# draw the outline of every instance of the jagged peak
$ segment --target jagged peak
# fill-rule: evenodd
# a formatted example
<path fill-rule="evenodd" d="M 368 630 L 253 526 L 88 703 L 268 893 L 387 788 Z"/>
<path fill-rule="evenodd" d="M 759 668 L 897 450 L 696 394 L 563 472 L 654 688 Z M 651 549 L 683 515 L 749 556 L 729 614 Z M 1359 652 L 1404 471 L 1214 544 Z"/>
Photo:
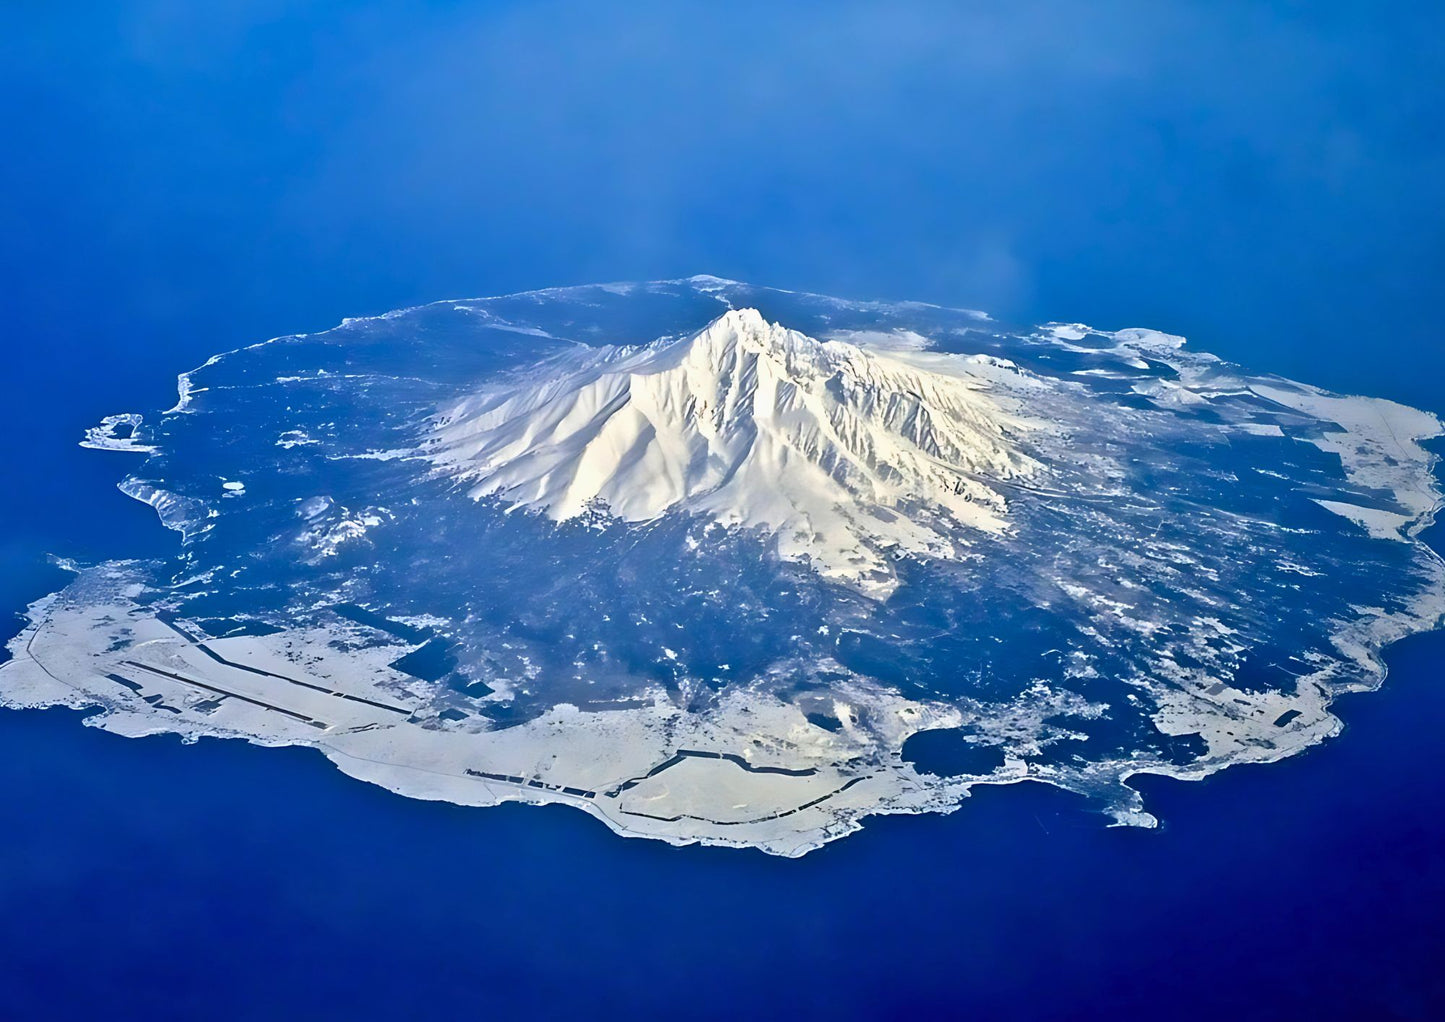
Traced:
<path fill-rule="evenodd" d="M 775 322 L 770 322 L 756 308 L 746 307 L 729 310 L 695 333 L 678 340 L 664 342 L 657 350 L 674 353 L 698 361 L 722 364 L 736 353 L 755 354 L 775 359 L 783 359 L 801 354 L 811 356 L 810 361 L 821 358 L 825 347 L 824 343 Z"/>
<path fill-rule="evenodd" d="M 889 548 L 953 557 L 969 542 L 963 534 L 1003 530 L 1005 502 L 987 481 L 1030 473 L 1036 466 L 1015 444 L 1023 425 L 960 357 L 924 366 L 841 341 L 821 341 L 767 319 L 755 308 L 730 309 L 693 334 L 640 347 L 598 352 L 543 377 L 464 400 L 441 416 L 428 450 L 444 472 L 468 484 L 473 497 L 492 496 L 566 520 L 601 502 L 624 521 L 646 521 L 672 511 L 702 515 L 718 524 L 761 527 L 775 535 L 782 556 L 809 560 L 823 573 L 884 593 L 894 586 Z"/>
<path fill-rule="evenodd" d="M 696 332 L 680 338 L 667 338 L 638 349 L 625 349 L 621 354 L 633 372 L 648 374 L 686 364 L 703 371 L 734 367 L 740 360 L 759 359 L 781 377 L 800 382 L 838 375 L 851 378 L 917 372 L 891 359 L 888 351 L 875 351 L 844 340 L 820 340 L 765 317 L 757 308 L 747 307 L 728 310 Z"/>

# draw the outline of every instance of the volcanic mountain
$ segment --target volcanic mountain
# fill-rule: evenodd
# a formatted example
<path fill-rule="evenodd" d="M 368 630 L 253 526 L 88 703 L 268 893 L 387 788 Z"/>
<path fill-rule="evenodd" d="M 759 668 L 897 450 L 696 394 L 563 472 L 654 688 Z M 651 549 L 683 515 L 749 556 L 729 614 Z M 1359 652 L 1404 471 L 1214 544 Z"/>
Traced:
<path fill-rule="evenodd" d="M 991 483 L 1034 473 L 1039 466 L 1019 450 L 1018 440 L 1030 427 L 999 378 L 1014 374 L 996 361 L 836 340 L 820 341 L 766 320 L 754 308 L 731 310 L 693 335 L 640 346 L 591 349 L 526 379 L 469 396 L 436 415 L 426 451 L 442 472 L 464 483 L 473 498 L 493 497 L 565 521 L 600 503 L 625 522 L 646 522 L 670 513 L 696 514 L 717 525 L 756 528 L 775 538 L 780 557 L 807 561 L 821 573 L 881 597 L 897 586 L 890 562 L 901 553 L 956 558 L 972 533 L 996 533 L 1006 528 L 1006 503 Z"/>

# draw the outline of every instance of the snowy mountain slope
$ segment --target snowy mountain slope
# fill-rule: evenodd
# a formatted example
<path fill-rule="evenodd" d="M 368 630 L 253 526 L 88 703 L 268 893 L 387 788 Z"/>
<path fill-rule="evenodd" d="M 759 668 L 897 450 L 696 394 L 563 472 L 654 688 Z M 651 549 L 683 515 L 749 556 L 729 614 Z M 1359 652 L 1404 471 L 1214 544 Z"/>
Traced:
<path fill-rule="evenodd" d="M 444 473 L 466 483 L 472 497 L 494 496 L 563 521 L 600 502 L 625 521 L 649 521 L 671 511 L 699 514 L 723 526 L 758 527 L 775 536 L 781 557 L 810 561 L 820 572 L 881 596 L 892 590 L 891 551 L 957 557 L 970 529 L 993 533 L 1006 528 L 1006 502 L 988 482 L 1034 474 L 1040 467 L 1020 450 L 1017 439 L 1031 427 L 999 384 L 1000 367 L 960 357 L 818 340 L 766 321 L 755 309 L 731 310 L 692 336 L 641 347 L 601 349 L 545 377 L 467 397 L 436 417 L 426 452 Z"/>

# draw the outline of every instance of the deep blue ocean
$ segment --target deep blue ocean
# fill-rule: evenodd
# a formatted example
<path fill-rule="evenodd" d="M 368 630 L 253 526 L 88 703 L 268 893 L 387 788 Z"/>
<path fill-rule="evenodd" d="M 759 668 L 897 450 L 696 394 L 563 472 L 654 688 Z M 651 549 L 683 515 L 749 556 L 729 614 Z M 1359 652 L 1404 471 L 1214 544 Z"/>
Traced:
<path fill-rule="evenodd" d="M 1103 328 L 1152 325 L 1255 369 L 1445 412 L 1439 281 L 1445 277 L 1445 113 L 1439 5 L 1070 4 L 735 6 L 704 14 L 646 2 L 621 13 L 569 4 L 125 3 L 9 5 L 0 13 L 0 129 L 9 155 L 0 164 L 0 397 L 6 420 L 0 505 L 0 612 L 7 614 L 64 582 L 45 554 L 87 559 L 169 554 L 175 537 L 115 488 L 127 459 L 74 446 L 101 414 L 169 408 L 176 374 L 222 349 L 423 301 L 579 282 L 713 273 L 786 288 L 983 307 L 1012 322 L 1083 319 Z M 315 754 L 211 741 L 127 740 L 83 727 L 74 712 L 0 712 L 0 1019 L 554 1018 L 1445 1019 L 1445 633 L 1394 646 L 1385 688 L 1339 702 L 1345 734 L 1284 764 L 1234 769 L 1200 784 L 1142 780 L 1160 831 L 1110 830 L 1069 796 L 1036 785 L 984 790 L 949 817 L 891 817 L 800 860 L 618 839 L 593 820 L 561 807 L 476 810 L 406 800 L 344 777 Z"/>

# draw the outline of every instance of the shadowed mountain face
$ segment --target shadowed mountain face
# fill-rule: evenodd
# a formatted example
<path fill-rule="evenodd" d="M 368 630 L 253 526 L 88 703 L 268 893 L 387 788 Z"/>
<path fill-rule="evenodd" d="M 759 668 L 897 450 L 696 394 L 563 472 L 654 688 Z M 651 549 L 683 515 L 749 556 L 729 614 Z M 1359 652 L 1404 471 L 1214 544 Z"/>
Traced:
<path fill-rule="evenodd" d="M 1039 466 L 1021 450 L 1017 439 L 1032 427 L 1016 412 L 1024 380 L 1006 362 L 940 358 L 904 348 L 869 347 L 838 340 L 823 342 L 767 321 L 754 309 L 731 310 L 695 334 L 639 347 L 592 350 L 536 375 L 462 399 L 438 418 L 429 451 L 443 471 L 469 483 L 473 497 L 495 495 L 515 504 L 544 509 L 557 521 L 576 517 L 598 501 L 627 522 L 650 521 L 670 511 L 696 513 L 722 526 L 756 527 L 776 537 L 780 556 L 808 560 L 823 574 L 883 594 L 896 585 L 886 557 L 891 549 L 950 557 L 957 553 L 958 525 L 994 534 L 1006 528 L 1006 503 L 990 482 L 1033 474 Z"/>

